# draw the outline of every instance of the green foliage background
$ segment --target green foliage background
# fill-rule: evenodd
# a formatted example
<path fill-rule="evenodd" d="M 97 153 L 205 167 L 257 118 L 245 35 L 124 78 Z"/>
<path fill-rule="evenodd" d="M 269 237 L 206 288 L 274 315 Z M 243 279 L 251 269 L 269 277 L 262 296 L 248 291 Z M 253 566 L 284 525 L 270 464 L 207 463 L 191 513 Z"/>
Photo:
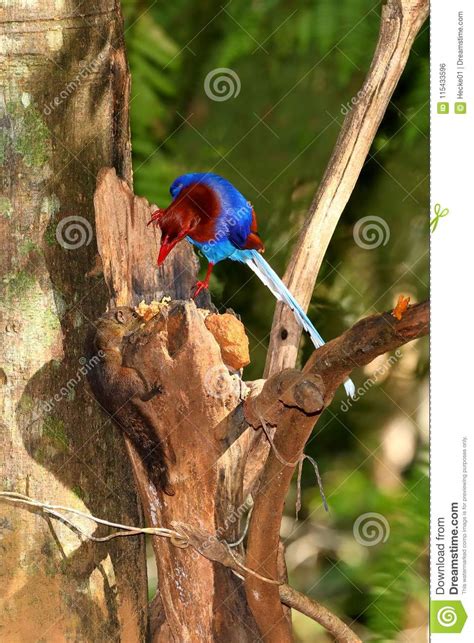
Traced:
<path fill-rule="evenodd" d="M 283 0 L 232 0 L 225 5 L 211 0 L 175 0 L 172 4 L 125 0 L 126 38 L 132 75 L 131 121 L 136 192 L 163 206 L 169 203 L 168 186 L 178 174 L 189 171 L 214 171 L 228 177 L 255 205 L 268 260 L 282 275 L 313 194 L 322 176 L 343 119 L 345 107 L 358 92 L 372 57 L 378 32 L 380 4 L 364 0 L 314 0 L 295 3 Z M 427 474 L 427 340 L 404 347 L 394 363 L 387 365 L 387 356 L 353 377 L 364 393 L 347 412 L 339 397 L 321 420 L 306 450 L 319 463 L 331 511 L 326 515 L 310 469 L 303 477 L 303 509 L 297 522 L 293 516 L 294 498 L 287 499 L 288 514 L 283 525 L 291 583 L 344 616 L 366 641 L 426 641 L 427 608 L 428 479 Z M 428 292 L 428 29 L 426 24 L 416 41 L 407 68 L 393 98 L 356 187 L 332 241 L 311 302 L 310 314 L 323 336 L 331 339 L 364 315 L 392 308 L 400 293 L 420 302 Z M 242 265 L 218 265 L 212 287 L 213 300 L 222 310 L 229 306 L 240 313 L 250 335 L 252 363 L 245 372 L 248 379 L 261 376 L 274 307 L 273 297 Z M 235 70 L 242 86 L 238 96 L 221 102 L 211 100 L 204 91 L 205 75 L 219 66 Z M 370 250 L 357 246 L 353 234 L 354 225 L 362 216 L 381 216 L 390 229 L 384 243 Z M 366 547 L 354 539 L 353 528 L 358 516 L 374 512 L 382 515 L 389 527 L 385 541 Z M 295 628 L 300 641 L 328 641 L 319 626 L 295 614 Z M 301 360 L 308 356 L 312 347 L 304 339 Z"/>

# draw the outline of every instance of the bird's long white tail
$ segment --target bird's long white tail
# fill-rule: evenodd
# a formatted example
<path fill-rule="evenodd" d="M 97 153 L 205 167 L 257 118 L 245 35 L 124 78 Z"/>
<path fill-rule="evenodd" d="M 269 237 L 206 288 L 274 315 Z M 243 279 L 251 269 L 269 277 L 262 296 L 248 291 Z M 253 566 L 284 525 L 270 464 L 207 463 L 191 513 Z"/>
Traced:
<path fill-rule="evenodd" d="M 298 323 L 309 335 L 315 347 L 318 348 L 325 343 L 323 339 L 297 301 L 282 281 L 260 253 L 254 250 L 246 251 L 244 261 L 267 287 L 268 287 L 277 300 L 282 301 L 289 306 L 293 312 Z M 348 396 L 354 397 L 355 393 L 355 388 L 352 380 L 348 379 L 343 383 Z"/>

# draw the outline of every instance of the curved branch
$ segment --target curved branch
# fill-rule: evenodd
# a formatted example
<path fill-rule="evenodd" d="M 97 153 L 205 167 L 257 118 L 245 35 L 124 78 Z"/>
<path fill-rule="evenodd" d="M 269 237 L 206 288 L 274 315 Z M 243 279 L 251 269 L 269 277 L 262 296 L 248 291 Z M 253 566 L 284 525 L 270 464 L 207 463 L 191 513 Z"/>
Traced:
<path fill-rule="evenodd" d="M 320 185 L 312 203 L 304 226 L 284 276 L 284 281 L 306 311 L 309 305 L 320 267 L 336 226 L 353 190 L 370 148 L 394 90 L 405 67 L 412 44 L 428 14 L 429 0 L 388 0 L 382 9 L 381 24 L 378 43 L 371 66 L 361 89 L 357 94 L 358 101 L 346 116 L 332 155 Z M 281 370 L 295 365 L 302 330 L 296 323 L 292 313 L 285 305 L 278 303 L 275 311 L 265 371 L 266 378 Z"/>
<path fill-rule="evenodd" d="M 314 351 L 303 369 L 305 373 L 317 373 L 322 377 L 326 387 L 327 398 L 325 400 L 326 407 L 336 390 L 349 375 L 352 370 L 366 365 L 382 354 L 392 350 L 414 339 L 429 334 L 429 302 L 426 301 L 409 307 L 399 321 L 389 312 L 375 315 L 362 319 L 340 336 L 329 342 L 319 349 Z"/>
<path fill-rule="evenodd" d="M 262 427 L 262 421 L 276 427 L 273 439 L 275 448 L 270 451 L 260 478 L 260 483 L 254 498 L 254 505 L 248 535 L 246 566 L 266 578 L 278 579 L 278 543 L 284 504 L 295 466 L 322 411 L 331 401 L 336 390 L 354 368 L 363 366 L 382 354 L 428 333 L 429 321 L 429 303 L 425 302 L 408 308 L 399 321 L 388 312 L 363 319 L 341 336 L 314 352 L 301 373 L 294 370 L 286 370 L 270 378 L 257 396 L 248 398 L 244 405 L 245 418 L 255 428 Z M 262 581 L 253 575 L 248 575 L 245 583 L 247 599 L 264 641 L 292 641 L 291 632 L 283 613 L 278 587 Z"/>
<path fill-rule="evenodd" d="M 289 607 L 296 610 L 312 619 L 324 627 L 326 631 L 333 635 L 335 639 L 338 643 L 361 643 L 361 639 L 338 617 L 320 603 L 302 594 L 286 584 L 282 584 L 279 589 L 280 598 L 282 602 Z"/>

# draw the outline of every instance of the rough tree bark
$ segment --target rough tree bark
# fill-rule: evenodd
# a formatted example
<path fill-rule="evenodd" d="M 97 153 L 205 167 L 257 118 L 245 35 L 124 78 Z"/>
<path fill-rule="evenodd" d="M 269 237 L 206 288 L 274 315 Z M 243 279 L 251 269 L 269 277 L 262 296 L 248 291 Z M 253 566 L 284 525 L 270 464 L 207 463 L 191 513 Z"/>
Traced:
<path fill-rule="evenodd" d="M 91 322 L 104 310 L 107 300 L 102 277 L 94 270 L 96 250 L 92 201 L 98 169 L 112 164 L 120 175 L 130 180 L 130 145 L 128 121 L 128 76 L 122 39 L 123 29 L 118 0 L 71 2 L 44 1 L 40 2 L 7 2 L 0 9 L 0 74 L 1 172 L 0 221 L 1 250 L 0 316 L 0 487 L 83 509 L 102 516 L 138 524 L 141 516 L 121 437 L 104 418 L 84 385 L 83 342 Z M 2 503 L 0 509 L 0 638 L 4 641 L 68 640 L 141 640 L 145 639 L 147 593 L 142 539 L 122 539 L 105 544 L 89 544 L 59 523 L 49 524 L 42 518 Z M 58 224 L 72 216 L 81 229 L 60 228 Z"/>

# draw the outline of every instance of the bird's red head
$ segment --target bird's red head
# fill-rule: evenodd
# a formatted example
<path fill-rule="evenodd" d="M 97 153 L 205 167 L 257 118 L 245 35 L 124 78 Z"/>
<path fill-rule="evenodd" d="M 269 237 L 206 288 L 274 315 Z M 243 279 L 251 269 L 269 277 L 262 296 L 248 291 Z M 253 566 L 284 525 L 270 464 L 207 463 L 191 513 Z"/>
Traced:
<path fill-rule="evenodd" d="M 187 211 L 186 209 L 173 207 L 173 202 L 167 209 L 159 209 L 154 212 L 149 222 L 159 226 L 161 230 L 161 243 L 157 263 L 160 266 L 174 247 L 189 234 L 196 223 L 196 219 L 192 212 Z"/>

